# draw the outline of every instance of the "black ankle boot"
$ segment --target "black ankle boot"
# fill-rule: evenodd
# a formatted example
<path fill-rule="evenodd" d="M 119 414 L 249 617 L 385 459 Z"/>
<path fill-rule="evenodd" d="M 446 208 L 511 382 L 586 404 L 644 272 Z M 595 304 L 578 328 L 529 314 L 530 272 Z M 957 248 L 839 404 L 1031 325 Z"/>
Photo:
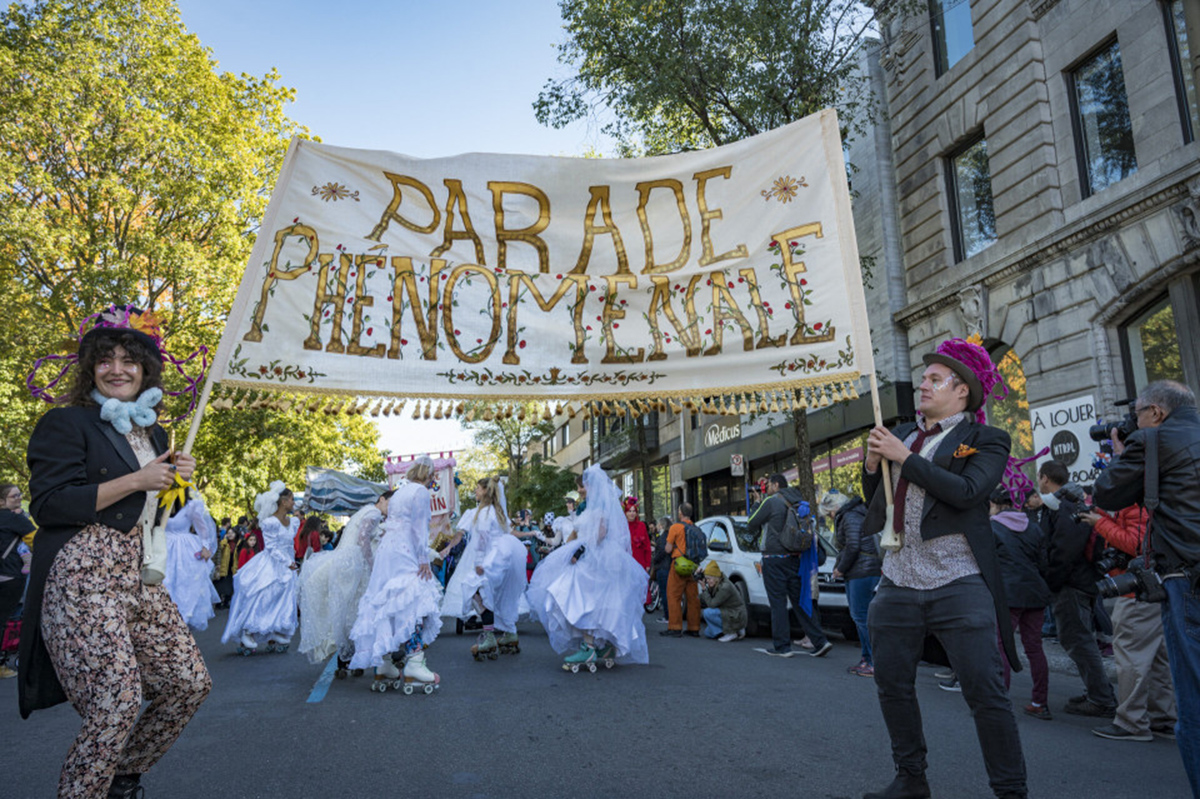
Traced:
<path fill-rule="evenodd" d="M 912 773 L 899 770 L 894 780 L 882 791 L 864 794 L 863 799 L 928 799 L 931 795 L 928 783 L 923 773 Z"/>
<path fill-rule="evenodd" d="M 140 774 L 131 774 L 129 775 L 118 775 L 114 777 L 108 793 L 108 799 L 144 799 L 144 790 L 140 785 Z"/>

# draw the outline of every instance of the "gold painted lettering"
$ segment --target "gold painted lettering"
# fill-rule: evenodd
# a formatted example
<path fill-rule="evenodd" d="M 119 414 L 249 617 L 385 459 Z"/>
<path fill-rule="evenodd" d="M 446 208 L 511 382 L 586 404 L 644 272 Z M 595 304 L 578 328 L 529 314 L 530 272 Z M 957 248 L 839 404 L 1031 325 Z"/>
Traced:
<path fill-rule="evenodd" d="M 709 209 L 706 197 L 707 181 L 715 177 L 730 178 L 733 166 L 726 166 L 695 173 L 693 177 L 697 183 L 697 200 L 700 213 L 702 253 L 698 263 L 702 268 L 723 260 L 748 257 L 748 250 L 745 244 L 739 244 L 733 249 L 714 257 L 714 248 L 711 238 L 711 220 L 724 218 L 721 209 Z"/>
<path fill-rule="evenodd" d="M 353 262 L 352 256 L 345 254 L 340 255 L 338 267 L 332 270 L 334 287 L 331 291 L 328 286 L 331 268 L 335 258 L 335 254 L 327 253 L 319 255 L 319 268 L 317 280 L 317 290 L 310 322 L 310 335 L 302 344 L 306 350 L 321 350 L 320 329 L 326 305 L 330 305 L 331 323 L 330 340 L 325 347 L 325 352 L 344 353 L 346 348 L 342 342 L 342 324 L 343 312 L 346 296 L 346 277 Z"/>
<path fill-rule="evenodd" d="M 258 342 L 262 341 L 263 331 L 262 326 L 268 303 L 271 289 L 278 280 L 293 280 L 308 272 L 311 265 L 317 257 L 319 242 L 316 230 L 304 224 L 294 224 L 276 232 L 274 248 L 267 275 L 263 283 L 260 299 L 256 306 L 250 328 L 243 338 L 244 341 Z M 278 262 L 286 239 L 293 236 L 307 237 L 309 250 L 301 264 L 291 269 L 281 269 Z"/>
<path fill-rule="evenodd" d="M 393 186 L 393 196 L 376 226 L 365 238 L 378 242 L 394 219 L 407 229 L 423 234 L 433 233 L 440 221 L 440 213 L 431 190 L 422 182 L 412 177 L 385 172 L 384 173 Z M 432 214 L 432 219 L 427 225 L 421 226 L 404 218 L 397 213 L 402 200 L 402 189 L 405 185 L 421 193 Z"/>
<path fill-rule="evenodd" d="M 354 259 L 356 276 L 355 291 L 353 295 L 352 329 L 346 352 L 351 355 L 381 358 L 385 355 L 385 347 L 381 342 L 372 347 L 366 347 L 361 344 L 362 331 L 364 326 L 363 315 L 364 308 L 373 306 L 374 298 L 366 294 L 365 289 L 366 275 L 370 266 L 382 265 L 382 257 L 378 255 L 357 255 Z"/>
<path fill-rule="evenodd" d="M 672 272 L 682 267 L 690 255 L 692 235 L 691 224 L 684 198 L 683 185 L 679 180 L 665 179 L 638 183 L 639 200 L 637 208 L 637 213 L 645 241 L 646 263 L 642 274 L 658 274 Z M 673 192 L 682 224 L 683 242 L 680 253 L 674 260 L 666 264 L 656 264 L 654 260 L 653 238 L 646 210 L 651 191 L 656 188 L 669 188 Z"/>
<path fill-rule="evenodd" d="M 460 264 L 452 269 L 444 291 L 442 304 L 443 312 L 442 320 L 447 342 L 455 356 L 463 362 L 474 364 L 482 362 L 490 355 L 499 337 L 501 326 L 501 297 L 496 276 L 488 268 L 475 264 Z M 454 288 L 460 279 L 470 272 L 478 273 L 487 282 L 491 303 L 492 328 L 485 343 L 479 351 L 472 355 L 468 355 L 461 349 L 453 323 Z"/>
<path fill-rule="evenodd" d="M 709 275 L 712 285 L 712 305 L 713 317 L 712 324 L 714 344 L 704 352 L 705 356 L 720 354 L 723 348 L 723 331 L 726 320 L 735 321 L 740 328 L 743 339 L 743 347 L 745 351 L 754 351 L 753 330 L 733 296 L 727 276 L 723 270 L 716 270 Z"/>
<path fill-rule="evenodd" d="M 474 230 L 468 210 L 466 197 L 462 188 L 462 181 L 455 179 L 445 179 L 444 183 L 448 190 L 448 197 L 445 209 L 445 224 L 442 243 L 430 253 L 432 257 L 440 256 L 450 249 L 454 240 L 470 240 L 474 245 L 477 264 L 486 264 L 482 241 Z M 453 230 L 453 224 L 456 206 L 464 227 L 461 231 Z"/>
<path fill-rule="evenodd" d="M 790 289 L 792 311 L 795 321 L 795 330 L 790 340 L 791 345 L 806 343 L 816 343 L 834 340 L 835 326 L 831 325 L 823 332 L 807 332 L 808 328 L 805 318 L 803 289 L 800 283 L 800 276 L 807 271 L 804 261 L 794 262 L 789 244 L 792 240 L 811 235 L 819 238 L 823 238 L 823 229 L 820 222 L 800 226 L 772 235 L 772 240 L 776 242 L 782 255 L 782 265 Z"/>
<path fill-rule="evenodd" d="M 611 234 L 618 265 L 616 274 L 630 274 L 628 260 L 622 237 L 612 218 L 610 203 L 610 188 L 602 185 L 590 187 L 591 198 L 585 213 L 584 226 L 584 238 L 580 255 L 572 273 L 579 274 L 586 273 L 591 256 L 596 234 Z M 598 210 L 601 214 L 604 224 L 597 226 L 594 219 Z"/>
<path fill-rule="evenodd" d="M 488 186 L 492 193 L 493 203 L 495 236 L 497 243 L 497 266 L 502 269 L 506 269 L 507 246 L 510 241 L 526 243 L 534 247 L 538 255 L 540 273 L 549 273 L 550 259 L 548 246 L 538 234 L 545 230 L 550 223 L 550 203 L 547 195 L 539 188 L 527 183 L 495 181 L 489 181 Z M 538 215 L 536 220 L 527 227 L 509 230 L 505 228 L 505 213 L 503 207 L 505 193 L 518 194 L 533 198 L 538 203 Z"/>
<path fill-rule="evenodd" d="M 603 277 L 606 281 L 605 300 L 603 312 L 602 334 L 606 344 L 606 354 L 601 362 L 606 364 L 613 363 L 641 363 L 644 359 L 644 348 L 639 347 L 635 353 L 617 354 L 613 330 L 616 323 L 625 318 L 625 311 L 620 307 L 618 297 L 620 285 L 624 285 L 636 290 L 638 280 L 632 275 L 607 275 Z"/>
<path fill-rule="evenodd" d="M 503 360 L 505 365 L 518 365 L 521 361 L 516 351 L 518 346 L 518 307 L 522 288 L 527 289 L 541 311 L 550 312 L 574 285 L 577 299 L 573 308 L 573 325 L 575 333 L 575 345 L 571 363 L 579 364 L 588 363 L 584 351 L 585 337 L 583 317 L 585 302 L 588 292 L 588 282 L 586 276 L 570 274 L 565 275 L 550 299 L 546 300 L 536 285 L 532 275 L 511 269 L 506 273 L 509 278 L 509 295 L 507 319 L 507 345 Z"/>
<path fill-rule="evenodd" d="M 658 314 L 661 309 L 673 326 L 677 337 L 684 346 L 686 355 L 691 358 L 700 354 L 702 342 L 699 330 L 699 318 L 695 308 L 695 297 L 702 275 L 694 275 L 684 290 L 684 308 L 687 319 L 687 325 L 682 324 L 671 304 L 671 296 L 672 286 L 668 277 L 657 275 L 650 277 L 654 287 L 647 316 L 654 341 L 654 346 L 647 360 L 652 361 L 664 360 L 668 356 L 662 351 L 663 337 L 658 322 Z"/>
<path fill-rule="evenodd" d="M 421 311 L 422 303 L 418 290 L 412 258 L 407 256 L 396 256 L 391 259 L 391 265 L 395 273 L 392 292 L 392 322 L 391 345 L 387 355 L 388 359 L 398 359 L 404 341 L 401 334 L 404 305 L 411 307 L 414 323 L 422 345 L 422 359 L 436 361 L 438 336 L 437 317 L 441 273 L 448 263 L 443 259 L 432 259 L 428 279 L 428 301 L 424 315 Z"/>
<path fill-rule="evenodd" d="M 769 336 L 769 314 L 762 301 L 755 270 L 751 268 L 742 268 L 738 272 L 747 285 L 751 298 L 751 303 L 757 314 L 760 338 L 755 348 L 759 349 L 785 346 L 787 334 L 782 334 L 773 339 Z"/>

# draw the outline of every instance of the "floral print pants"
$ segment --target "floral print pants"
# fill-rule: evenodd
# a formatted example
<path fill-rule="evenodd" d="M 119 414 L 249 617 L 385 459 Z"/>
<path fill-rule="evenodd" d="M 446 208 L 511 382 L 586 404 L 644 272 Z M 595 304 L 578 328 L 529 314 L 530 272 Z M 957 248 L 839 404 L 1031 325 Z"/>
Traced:
<path fill-rule="evenodd" d="M 195 641 L 163 586 L 141 584 L 142 540 L 139 526 L 127 533 L 94 524 L 77 533 L 56 556 L 46 584 L 41 623 L 45 643 L 67 697 L 83 719 L 83 725 L 66 758 L 59 780 L 59 799 L 105 798 L 115 774 L 144 774 L 169 749 L 208 694 L 212 682 Z M 150 703 L 144 713 L 140 710 L 144 699 Z"/>

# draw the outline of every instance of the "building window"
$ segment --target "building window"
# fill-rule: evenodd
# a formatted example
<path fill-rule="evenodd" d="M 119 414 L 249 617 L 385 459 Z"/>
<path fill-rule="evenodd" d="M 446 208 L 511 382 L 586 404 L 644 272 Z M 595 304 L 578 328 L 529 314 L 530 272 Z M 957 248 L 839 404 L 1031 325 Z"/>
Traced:
<path fill-rule="evenodd" d="M 1137 162 L 1118 42 L 1114 40 L 1087 59 L 1074 71 L 1068 74 L 1073 125 L 1084 198 L 1100 191 L 1136 172 Z"/>
<path fill-rule="evenodd" d="M 947 178 L 950 203 L 955 261 L 961 261 L 974 255 L 990 246 L 996 239 L 996 229 L 986 139 L 978 138 L 947 159 Z"/>
<path fill-rule="evenodd" d="M 974 45 L 970 0 L 929 0 L 929 6 L 935 54 L 936 73 L 939 77 L 951 69 Z"/>
<path fill-rule="evenodd" d="M 1184 5 L 1184 0 L 1168 0 L 1163 5 L 1172 70 L 1179 102 L 1184 144 L 1195 141 L 1195 130 L 1200 121 L 1200 107 L 1197 100 L 1197 91 L 1191 63 L 1192 55 L 1188 46 Z"/>
<path fill-rule="evenodd" d="M 1180 341 L 1176 329 L 1176 321 L 1173 307 L 1169 297 L 1163 297 L 1124 327 L 1123 343 L 1127 350 L 1126 361 L 1130 371 L 1131 394 L 1138 392 L 1151 382 L 1162 379 L 1185 381 Z"/>
<path fill-rule="evenodd" d="M 565 423 L 561 429 L 561 445 L 565 448 L 569 444 L 570 438 L 569 430 L 570 426 L 569 422 Z"/>

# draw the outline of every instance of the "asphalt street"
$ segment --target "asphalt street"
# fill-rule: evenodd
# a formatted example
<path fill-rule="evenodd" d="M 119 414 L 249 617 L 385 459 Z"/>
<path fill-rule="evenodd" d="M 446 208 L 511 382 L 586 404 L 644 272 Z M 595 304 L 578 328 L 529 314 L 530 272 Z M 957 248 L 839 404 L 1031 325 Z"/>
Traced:
<path fill-rule="evenodd" d="M 563 672 L 539 625 L 522 624 L 522 653 L 492 662 L 474 663 L 468 651 L 474 637 L 446 629 L 429 651 L 429 664 L 442 675 L 443 688 L 433 696 L 371 693 L 368 677 L 331 681 L 322 698 L 320 687 L 325 664 L 312 665 L 296 653 L 242 657 L 218 641 L 227 611 L 220 611 L 211 627 L 197 636 L 213 677 L 214 690 L 175 746 L 143 780 L 148 799 L 284 797 L 593 797 L 810 797 L 848 799 L 885 785 L 892 777 L 888 743 L 871 680 L 845 673 L 858 659 L 857 645 L 838 640 L 827 658 L 774 659 L 752 651 L 770 642 L 753 638 L 727 644 L 704 640 L 659 638 L 662 626 L 647 616 L 652 664 L 575 675 Z M 1146 795 L 1161 799 L 1188 796 L 1186 779 L 1174 741 L 1114 742 L 1090 734 L 1097 722 L 1059 712 L 1067 697 L 1079 690 L 1078 678 L 1051 674 L 1052 722 L 1017 715 L 1029 774 L 1030 796 L 1045 799 Z M 67 704 L 19 719 L 14 679 L 0 682 L 0 795 L 9 799 L 53 797 L 62 759 L 78 727 L 78 718 Z M 989 797 L 987 782 L 971 718 L 961 695 L 939 690 L 931 668 L 921 668 L 919 691 L 929 747 L 929 777 L 935 797 Z M 1013 695 L 1019 707 L 1028 701 L 1030 680 L 1024 672 L 1014 677 Z"/>

